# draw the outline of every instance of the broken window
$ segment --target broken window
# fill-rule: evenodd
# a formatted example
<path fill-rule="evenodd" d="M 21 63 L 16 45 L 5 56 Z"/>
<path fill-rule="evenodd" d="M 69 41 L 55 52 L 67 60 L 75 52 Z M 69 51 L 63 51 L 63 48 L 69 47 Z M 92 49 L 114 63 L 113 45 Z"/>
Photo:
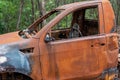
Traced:
<path fill-rule="evenodd" d="M 40 18 L 37 19 L 33 24 L 29 26 L 30 27 L 26 29 L 19 32 L 19 35 L 23 38 L 30 38 L 35 35 L 36 35 L 37 32 L 43 28 L 41 27 L 44 27 L 46 25 L 53 19 L 63 11 L 64 10 L 54 10 L 46 14 Z"/>
<path fill-rule="evenodd" d="M 50 36 L 54 39 L 52 40 L 58 40 L 67 39 L 76 38 L 88 36 L 95 35 L 99 34 L 99 26 L 98 22 L 99 24 L 99 19 L 98 14 L 99 16 L 98 12 L 98 8 L 99 7 L 95 6 L 93 7 L 92 7 L 80 9 L 71 13 L 63 18 L 60 22 L 53 27 L 47 36 L 49 35 Z"/>
<path fill-rule="evenodd" d="M 58 24 L 54 26 L 52 30 L 54 31 L 55 30 L 60 30 L 70 28 L 71 24 L 72 16 L 72 14 L 68 14 L 70 15 L 65 16 Z"/>
<path fill-rule="evenodd" d="M 99 23 L 98 12 L 98 8 L 97 7 L 93 8 L 85 9 L 85 16 L 84 25 L 84 29 L 85 33 L 84 33 L 86 36 L 99 34 L 99 28 L 98 21 Z"/>

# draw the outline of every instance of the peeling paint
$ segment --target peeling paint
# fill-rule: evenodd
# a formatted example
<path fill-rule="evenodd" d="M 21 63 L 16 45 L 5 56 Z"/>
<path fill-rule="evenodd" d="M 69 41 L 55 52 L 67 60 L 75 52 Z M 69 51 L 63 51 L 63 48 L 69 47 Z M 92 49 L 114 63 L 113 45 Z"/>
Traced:
<path fill-rule="evenodd" d="M 1 47 L 0 45 L 0 58 L 4 60 L 1 62 L 0 63 L 0 72 L 17 72 L 25 74 L 27 74 L 27 75 L 31 72 L 30 63 L 28 59 L 28 56 L 23 53 L 18 50 L 20 49 L 10 47 L 6 45 L 2 45 Z"/>

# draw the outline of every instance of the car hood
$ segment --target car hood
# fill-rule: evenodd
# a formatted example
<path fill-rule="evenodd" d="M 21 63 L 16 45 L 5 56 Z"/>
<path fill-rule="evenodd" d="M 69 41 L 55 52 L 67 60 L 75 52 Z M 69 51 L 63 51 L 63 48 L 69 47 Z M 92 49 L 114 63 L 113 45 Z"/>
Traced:
<path fill-rule="evenodd" d="M 0 44 L 5 44 L 15 42 L 22 40 L 24 39 L 22 38 L 18 35 L 18 30 L 17 32 L 13 32 L 0 35 Z"/>

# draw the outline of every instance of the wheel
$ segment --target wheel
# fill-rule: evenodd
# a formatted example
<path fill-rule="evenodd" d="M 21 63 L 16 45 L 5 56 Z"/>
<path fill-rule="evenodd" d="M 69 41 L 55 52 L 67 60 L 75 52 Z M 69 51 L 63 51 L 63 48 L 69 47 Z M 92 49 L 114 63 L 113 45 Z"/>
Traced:
<path fill-rule="evenodd" d="M 17 73 L 3 73 L 1 74 L 0 75 L 0 80 L 34 80 L 29 77 L 23 74 Z"/>

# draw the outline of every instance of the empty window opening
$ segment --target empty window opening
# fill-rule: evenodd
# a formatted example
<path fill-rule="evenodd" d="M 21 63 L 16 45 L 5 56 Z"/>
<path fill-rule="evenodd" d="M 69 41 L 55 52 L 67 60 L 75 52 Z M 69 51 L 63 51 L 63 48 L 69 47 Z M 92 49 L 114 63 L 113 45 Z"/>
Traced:
<path fill-rule="evenodd" d="M 50 32 L 48 32 L 47 37 L 52 37 L 53 40 L 58 40 L 67 39 L 76 38 L 88 36 L 95 35 L 99 34 L 99 20 L 98 7 L 94 6 L 95 7 L 86 8 L 75 11 L 66 16 L 57 24 L 52 28 Z"/>

